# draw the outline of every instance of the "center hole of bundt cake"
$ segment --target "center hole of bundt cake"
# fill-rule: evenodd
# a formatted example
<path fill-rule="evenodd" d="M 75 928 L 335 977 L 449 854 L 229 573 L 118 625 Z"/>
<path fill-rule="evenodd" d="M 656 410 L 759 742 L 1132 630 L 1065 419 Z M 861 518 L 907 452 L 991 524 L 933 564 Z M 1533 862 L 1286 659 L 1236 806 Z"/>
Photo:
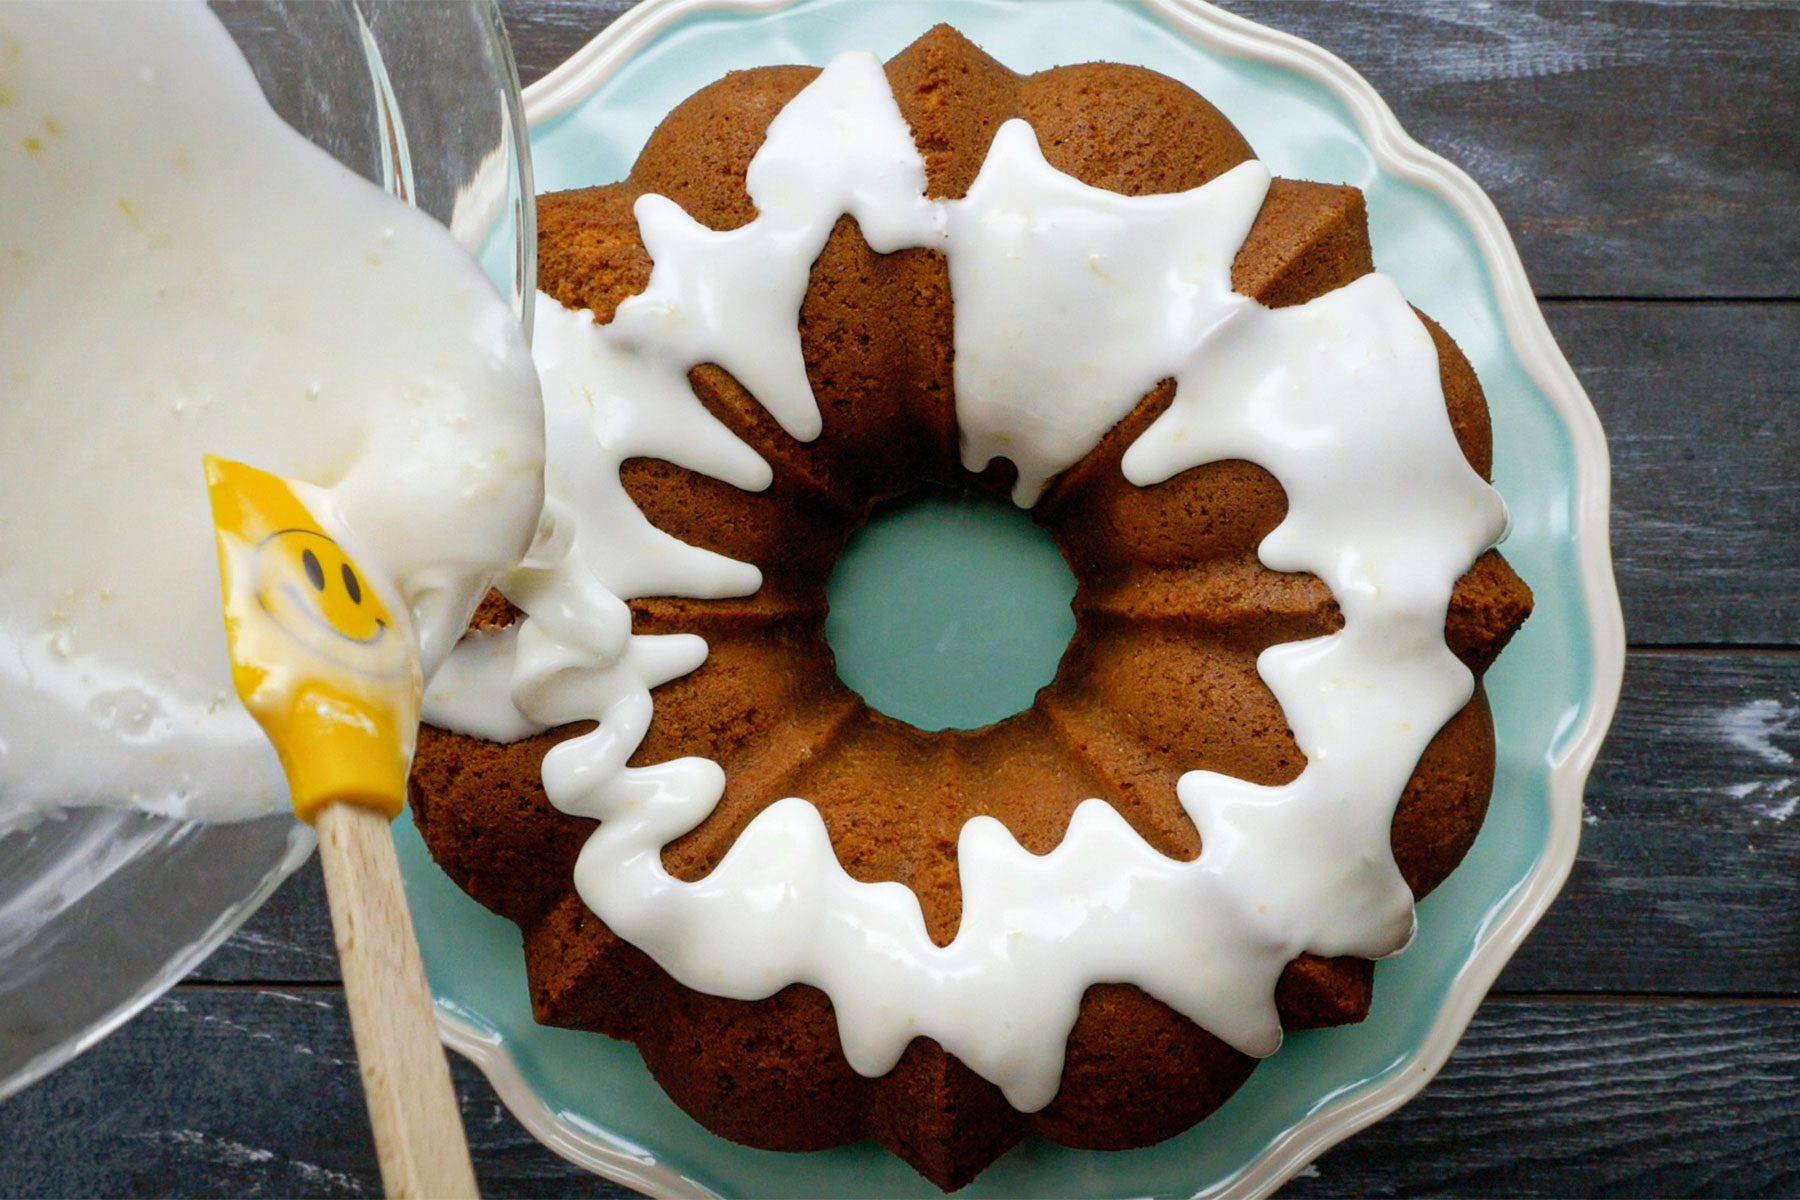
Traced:
<path fill-rule="evenodd" d="M 982 728 L 1030 707 L 1038 691 L 1051 681 L 1077 627 L 1071 605 L 1077 585 L 1050 532 L 1033 522 L 1029 513 L 1002 499 L 985 494 L 927 492 L 883 506 L 850 541 L 828 582 L 826 634 L 842 680 L 878 711 L 925 730 Z"/>

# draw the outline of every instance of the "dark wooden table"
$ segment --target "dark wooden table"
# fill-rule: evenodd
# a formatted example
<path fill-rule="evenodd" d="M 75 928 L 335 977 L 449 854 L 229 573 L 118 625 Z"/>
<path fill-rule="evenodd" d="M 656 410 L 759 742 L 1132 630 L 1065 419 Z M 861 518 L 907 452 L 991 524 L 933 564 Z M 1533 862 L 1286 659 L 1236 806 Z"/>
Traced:
<path fill-rule="evenodd" d="M 1796 3 L 1230 0 L 1230 8 L 1330 47 L 1370 78 L 1412 134 L 1472 172 L 1505 214 L 1557 337 L 1599 409 L 1614 452 L 1614 544 L 1631 648 L 1620 712 L 1591 783 L 1581 856 L 1565 893 L 1500 981 L 1442 1075 L 1409 1107 L 1328 1153 L 1289 1187 L 1289 1195 L 1800 1194 L 1800 539 L 1800 438 L 1800 7 Z M 354 1195 L 379 1192 L 318 874 L 309 866 L 193 977 L 82 1059 L 0 1107 L 0 1194 Z M 487 1196 L 629 1194 L 568 1165 L 524 1134 L 477 1072 L 458 1061 L 456 1072 L 479 1179 Z M 552 68 L 626 5 L 617 0 L 510 0 L 506 11 L 526 81 Z"/>

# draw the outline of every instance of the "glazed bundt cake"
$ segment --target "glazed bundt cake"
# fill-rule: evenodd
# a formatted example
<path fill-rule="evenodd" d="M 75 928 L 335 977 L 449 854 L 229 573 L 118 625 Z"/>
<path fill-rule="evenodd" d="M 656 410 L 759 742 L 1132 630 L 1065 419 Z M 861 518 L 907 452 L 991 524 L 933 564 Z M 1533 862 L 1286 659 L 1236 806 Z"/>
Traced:
<path fill-rule="evenodd" d="M 1479 678 L 1530 611 L 1530 592 L 1491 547 L 1503 531 L 1483 392 L 1457 346 L 1374 271 L 1362 197 L 1354 188 L 1270 179 L 1232 124 L 1188 88 L 1145 69 L 1096 63 L 1019 77 L 943 26 L 882 67 L 868 56 L 727 75 L 668 115 L 623 183 L 541 197 L 539 340 L 551 449 L 548 519 L 532 558 L 491 596 L 430 696 L 414 772 L 414 817 L 433 855 L 460 887 L 520 926 L 537 1019 L 632 1040 L 669 1096 L 712 1131 L 758 1147 L 805 1150 L 872 1138 L 951 1190 L 1029 1133 L 1087 1149 L 1142 1147 L 1184 1130 L 1219 1107 L 1287 1030 L 1360 1021 L 1371 1001 L 1372 962 L 1411 937 L 1413 903 L 1453 870 L 1480 830 L 1494 776 L 1494 733 Z M 1078 579 L 1078 633 L 1031 709 L 982 730 L 925 732 L 877 713 L 839 681 L 824 635 L 825 586 L 841 548 L 877 503 L 933 486 L 1007 493 L 1052 532 Z"/>

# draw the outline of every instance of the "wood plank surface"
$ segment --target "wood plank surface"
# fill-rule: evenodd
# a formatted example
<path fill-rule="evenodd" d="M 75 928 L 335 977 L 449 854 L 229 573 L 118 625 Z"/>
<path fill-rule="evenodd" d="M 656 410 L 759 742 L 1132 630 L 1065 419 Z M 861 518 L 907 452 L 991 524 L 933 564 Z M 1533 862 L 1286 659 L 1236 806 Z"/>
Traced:
<path fill-rule="evenodd" d="M 7 1102 L 0 1146 L 0 1196 L 381 1196 L 383 1187 L 367 1125 L 348 1013 L 339 988 L 189 988 L 161 999 L 131 1024 L 66 1068 Z M 633 1194 L 576 1169 L 539 1145 L 505 1110 L 478 1071 L 454 1054 L 451 1063 L 480 1187 L 488 1198 L 523 1195 L 616 1196 Z"/>
<path fill-rule="evenodd" d="M 191 978 L 199 982 L 256 982 L 274 985 L 338 982 L 339 973 L 320 865 L 315 855 L 282 886 L 224 945 L 196 969 Z"/>
<path fill-rule="evenodd" d="M 1633 645 L 1800 644 L 1800 488 L 1795 482 L 1800 458 L 1800 303 L 1607 303 L 1589 302 L 1545 304 L 1550 327 L 1601 416 L 1613 458 L 1613 549 L 1629 639 Z"/>
<path fill-rule="evenodd" d="M 1412 1104 L 1325 1157 L 1290 1186 L 1295 1196 L 1380 1196 L 1447 1192 L 1465 1195 L 1539 1196 L 1680 1194 L 1791 1195 L 1800 1187 L 1800 1087 L 1800 1005 L 1501 1001 L 1485 1005 L 1445 1071 Z M 358 1127 L 361 1102 L 343 997 L 334 989 L 279 990 L 192 987 L 160 1001 L 125 1030 L 7 1105 L 6 1137 L 0 1140 L 0 1195 L 374 1196 L 381 1191 L 373 1151 Z M 529 1138 L 474 1069 L 458 1061 L 455 1072 L 481 1190 L 491 1200 L 516 1196 L 625 1196 L 631 1193 L 569 1165 Z"/>
<path fill-rule="evenodd" d="M 1416 1101 L 1324 1156 L 1286 1190 L 1292 1196 L 1484 1195 L 1514 1197 L 1635 1196 L 1792 1196 L 1800 1192 L 1800 1010 L 1791 1005 L 1618 1004 L 1496 1001 L 1484 1006 L 1449 1065 Z"/>
<path fill-rule="evenodd" d="M 1721 994 L 1800 996 L 1800 793 L 1794 764 L 1800 756 L 1800 654 L 1639 653 L 1630 657 L 1620 711 L 1587 792 L 1587 818 L 1577 864 L 1563 893 L 1497 984 L 1503 991 Z"/>

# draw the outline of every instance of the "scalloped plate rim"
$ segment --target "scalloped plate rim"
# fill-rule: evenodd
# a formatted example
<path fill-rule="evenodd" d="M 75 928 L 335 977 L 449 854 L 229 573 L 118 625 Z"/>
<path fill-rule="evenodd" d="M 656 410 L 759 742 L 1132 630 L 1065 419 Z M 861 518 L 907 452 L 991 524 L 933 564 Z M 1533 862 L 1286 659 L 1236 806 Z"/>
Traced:
<path fill-rule="evenodd" d="M 1429 1032 L 1395 1070 L 1306 1115 L 1239 1172 L 1205 1186 L 1195 1198 L 1267 1196 L 1332 1146 L 1401 1107 L 1429 1083 L 1452 1053 L 1490 986 L 1560 891 L 1574 863 L 1580 837 L 1583 789 L 1618 704 L 1623 677 L 1626 633 L 1609 549 L 1610 459 L 1599 417 L 1548 328 L 1512 239 L 1491 199 L 1465 171 L 1411 138 L 1371 84 L 1341 59 L 1313 43 L 1222 10 L 1203 0 L 1138 0 L 1173 31 L 1208 49 L 1285 68 L 1325 87 L 1346 105 L 1381 168 L 1444 199 L 1474 236 L 1495 289 L 1507 339 L 1528 375 L 1550 401 L 1571 439 L 1576 464 L 1574 529 L 1593 652 L 1593 688 L 1586 717 L 1549 761 L 1550 831 L 1540 862 L 1459 971 Z M 503 1041 L 440 1004 L 437 1013 L 442 1040 L 481 1069 L 507 1107 L 536 1139 L 575 1165 L 657 1196 L 712 1198 L 718 1194 L 649 1155 L 596 1137 L 550 1109 L 527 1082 Z M 642 0 L 524 92 L 527 126 L 536 126 L 570 110 L 649 42 L 678 21 L 706 12 L 779 12 L 797 0 Z"/>

